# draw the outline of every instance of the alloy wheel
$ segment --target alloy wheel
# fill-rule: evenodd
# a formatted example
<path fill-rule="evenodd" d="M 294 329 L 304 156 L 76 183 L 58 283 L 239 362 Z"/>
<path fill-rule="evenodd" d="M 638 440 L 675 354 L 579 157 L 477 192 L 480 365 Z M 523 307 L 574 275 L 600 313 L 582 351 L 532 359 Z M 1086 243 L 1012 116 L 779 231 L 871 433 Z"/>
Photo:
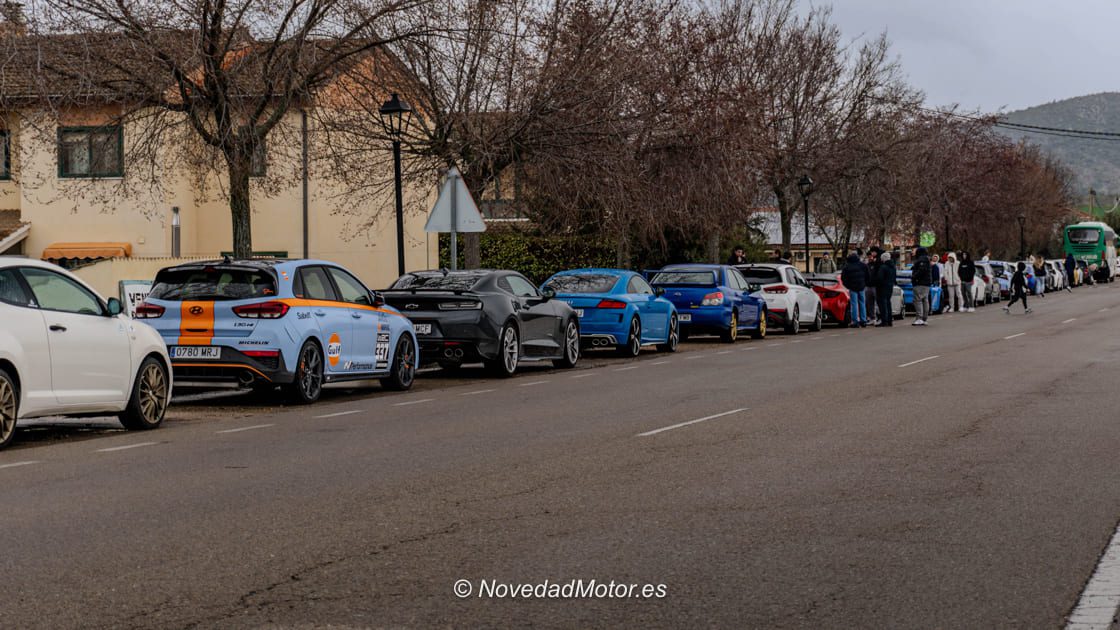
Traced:
<path fill-rule="evenodd" d="M 519 351 L 517 338 L 517 334 L 514 328 L 511 326 L 506 328 L 503 338 L 503 342 L 502 359 L 507 372 L 512 373 L 516 370 L 519 358 Z"/>
<path fill-rule="evenodd" d="M 17 399 L 15 390 L 11 383 L 5 378 L 0 381 L 0 444 L 6 443 L 15 430 L 17 407 Z"/>
<path fill-rule="evenodd" d="M 671 317 L 670 324 L 670 330 L 668 340 L 668 346 L 671 351 L 675 351 L 679 344 L 679 325 L 677 317 L 675 315 Z"/>
<path fill-rule="evenodd" d="M 569 362 L 573 363 L 578 362 L 580 346 L 580 338 L 577 326 L 574 322 L 570 322 L 567 327 L 566 332 L 565 349 Z"/>
<path fill-rule="evenodd" d="M 140 411 L 145 421 L 150 424 L 158 424 L 163 417 L 167 405 L 168 391 L 166 375 L 161 367 L 154 363 L 149 363 L 140 377 L 139 396 L 139 403 Z"/>
<path fill-rule="evenodd" d="M 406 387 L 410 386 L 415 376 L 415 357 L 414 346 L 411 338 L 406 334 L 404 334 L 398 349 L 399 356 L 398 365 L 398 372 L 397 376 L 400 383 Z"/>
<path fill-rule="evenodd" d="M 310 400 L 317 397 L 322 384 L 322 362 L 321 355 L 316 346 L 309 344 L 304 349 L 299 363 L 300 375 L 300 387 L 305 398 Z"/>
<path fill-rule="evenodd" d="M 641 336 L 640 325 L 637 319 L 632 319 L 628 339 L 628 347 L 629 355 L 636 356 L 640 354 L 641 348 Z"/>

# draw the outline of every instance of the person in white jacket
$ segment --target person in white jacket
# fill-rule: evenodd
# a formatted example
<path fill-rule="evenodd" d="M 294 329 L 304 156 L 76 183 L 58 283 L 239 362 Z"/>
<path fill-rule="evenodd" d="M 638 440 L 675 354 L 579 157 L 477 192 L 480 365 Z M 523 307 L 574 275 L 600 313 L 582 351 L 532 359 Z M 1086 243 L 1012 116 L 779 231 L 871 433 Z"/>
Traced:
<path fill-rule="evenodd" d="M 961 287 L 961 278 L 959 272 L 960 264 L 956 257 L 955 253 L 951 252 L 947 254 L 945 262 L 943 264 L 943 271 L 946 287 L 946 291 L 945 302 L 949 311 L 954 311 L 961 312 L 963 304 L 963 297 Z"/>

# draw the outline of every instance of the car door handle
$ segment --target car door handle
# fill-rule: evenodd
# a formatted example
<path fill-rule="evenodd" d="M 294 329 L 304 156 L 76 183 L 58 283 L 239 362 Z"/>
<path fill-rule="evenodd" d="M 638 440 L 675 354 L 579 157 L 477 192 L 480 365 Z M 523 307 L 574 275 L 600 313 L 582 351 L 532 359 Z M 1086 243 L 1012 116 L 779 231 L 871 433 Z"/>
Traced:
<path fill-rule="evenodd" d="M 360 319 L 362 317 L 361 313 L 356 312 L 352 311 L 351 313 L 351 317 L 356 319 Z"/>
<path fill-rule="evenodd" d="M 50 331 L 63 332 L 67 331 L 67 327 L 61 325 L 55 324 L 54 325 L 50 325 L 49 327 Z"/>
<path fill-rule="evenodd" d="M 315 311 L 314 314 L 319 317 L 322 317 L 326 315 L 326 312 L 324 311 Z"/>

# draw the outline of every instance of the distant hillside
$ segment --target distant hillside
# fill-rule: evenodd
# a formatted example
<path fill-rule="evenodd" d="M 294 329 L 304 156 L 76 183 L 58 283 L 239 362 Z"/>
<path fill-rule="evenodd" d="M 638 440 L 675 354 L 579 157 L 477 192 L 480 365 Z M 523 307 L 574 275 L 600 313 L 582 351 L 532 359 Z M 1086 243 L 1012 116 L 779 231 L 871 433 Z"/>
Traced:
<path fill-rule="evenodd" d="M 1120 141 L 1074 139 L 1035 133 L 1018 132 L 1001 129 L 1002 132 L 1015 139 L 1024 138 L 1043 147 L 1057 157 L 1073 171 L 1075 178 L 1075 192 L 1078 196 L 1087 195 L 1088 188 L 1094 188 L 1101 194 L 1120 194 Z M 1106 92 L 1063 100 L 1008 113 L 1006 117 L 1009 122 L 1067 129 L 1120 132 L 1120 93 Z"/>

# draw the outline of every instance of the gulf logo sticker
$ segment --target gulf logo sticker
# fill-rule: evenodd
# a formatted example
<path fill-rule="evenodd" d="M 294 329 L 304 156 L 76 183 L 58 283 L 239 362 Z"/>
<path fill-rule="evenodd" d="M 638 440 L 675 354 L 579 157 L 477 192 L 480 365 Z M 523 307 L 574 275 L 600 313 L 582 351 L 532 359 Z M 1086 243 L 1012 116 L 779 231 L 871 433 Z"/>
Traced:
<path fill-rule="evenodd" d="M 328 360 L 331 366 L 337 366 L 342 352 L 342 344 L 339 335 L 333 332 L 329 339 L 327 350 L 327 354 Z"/>

